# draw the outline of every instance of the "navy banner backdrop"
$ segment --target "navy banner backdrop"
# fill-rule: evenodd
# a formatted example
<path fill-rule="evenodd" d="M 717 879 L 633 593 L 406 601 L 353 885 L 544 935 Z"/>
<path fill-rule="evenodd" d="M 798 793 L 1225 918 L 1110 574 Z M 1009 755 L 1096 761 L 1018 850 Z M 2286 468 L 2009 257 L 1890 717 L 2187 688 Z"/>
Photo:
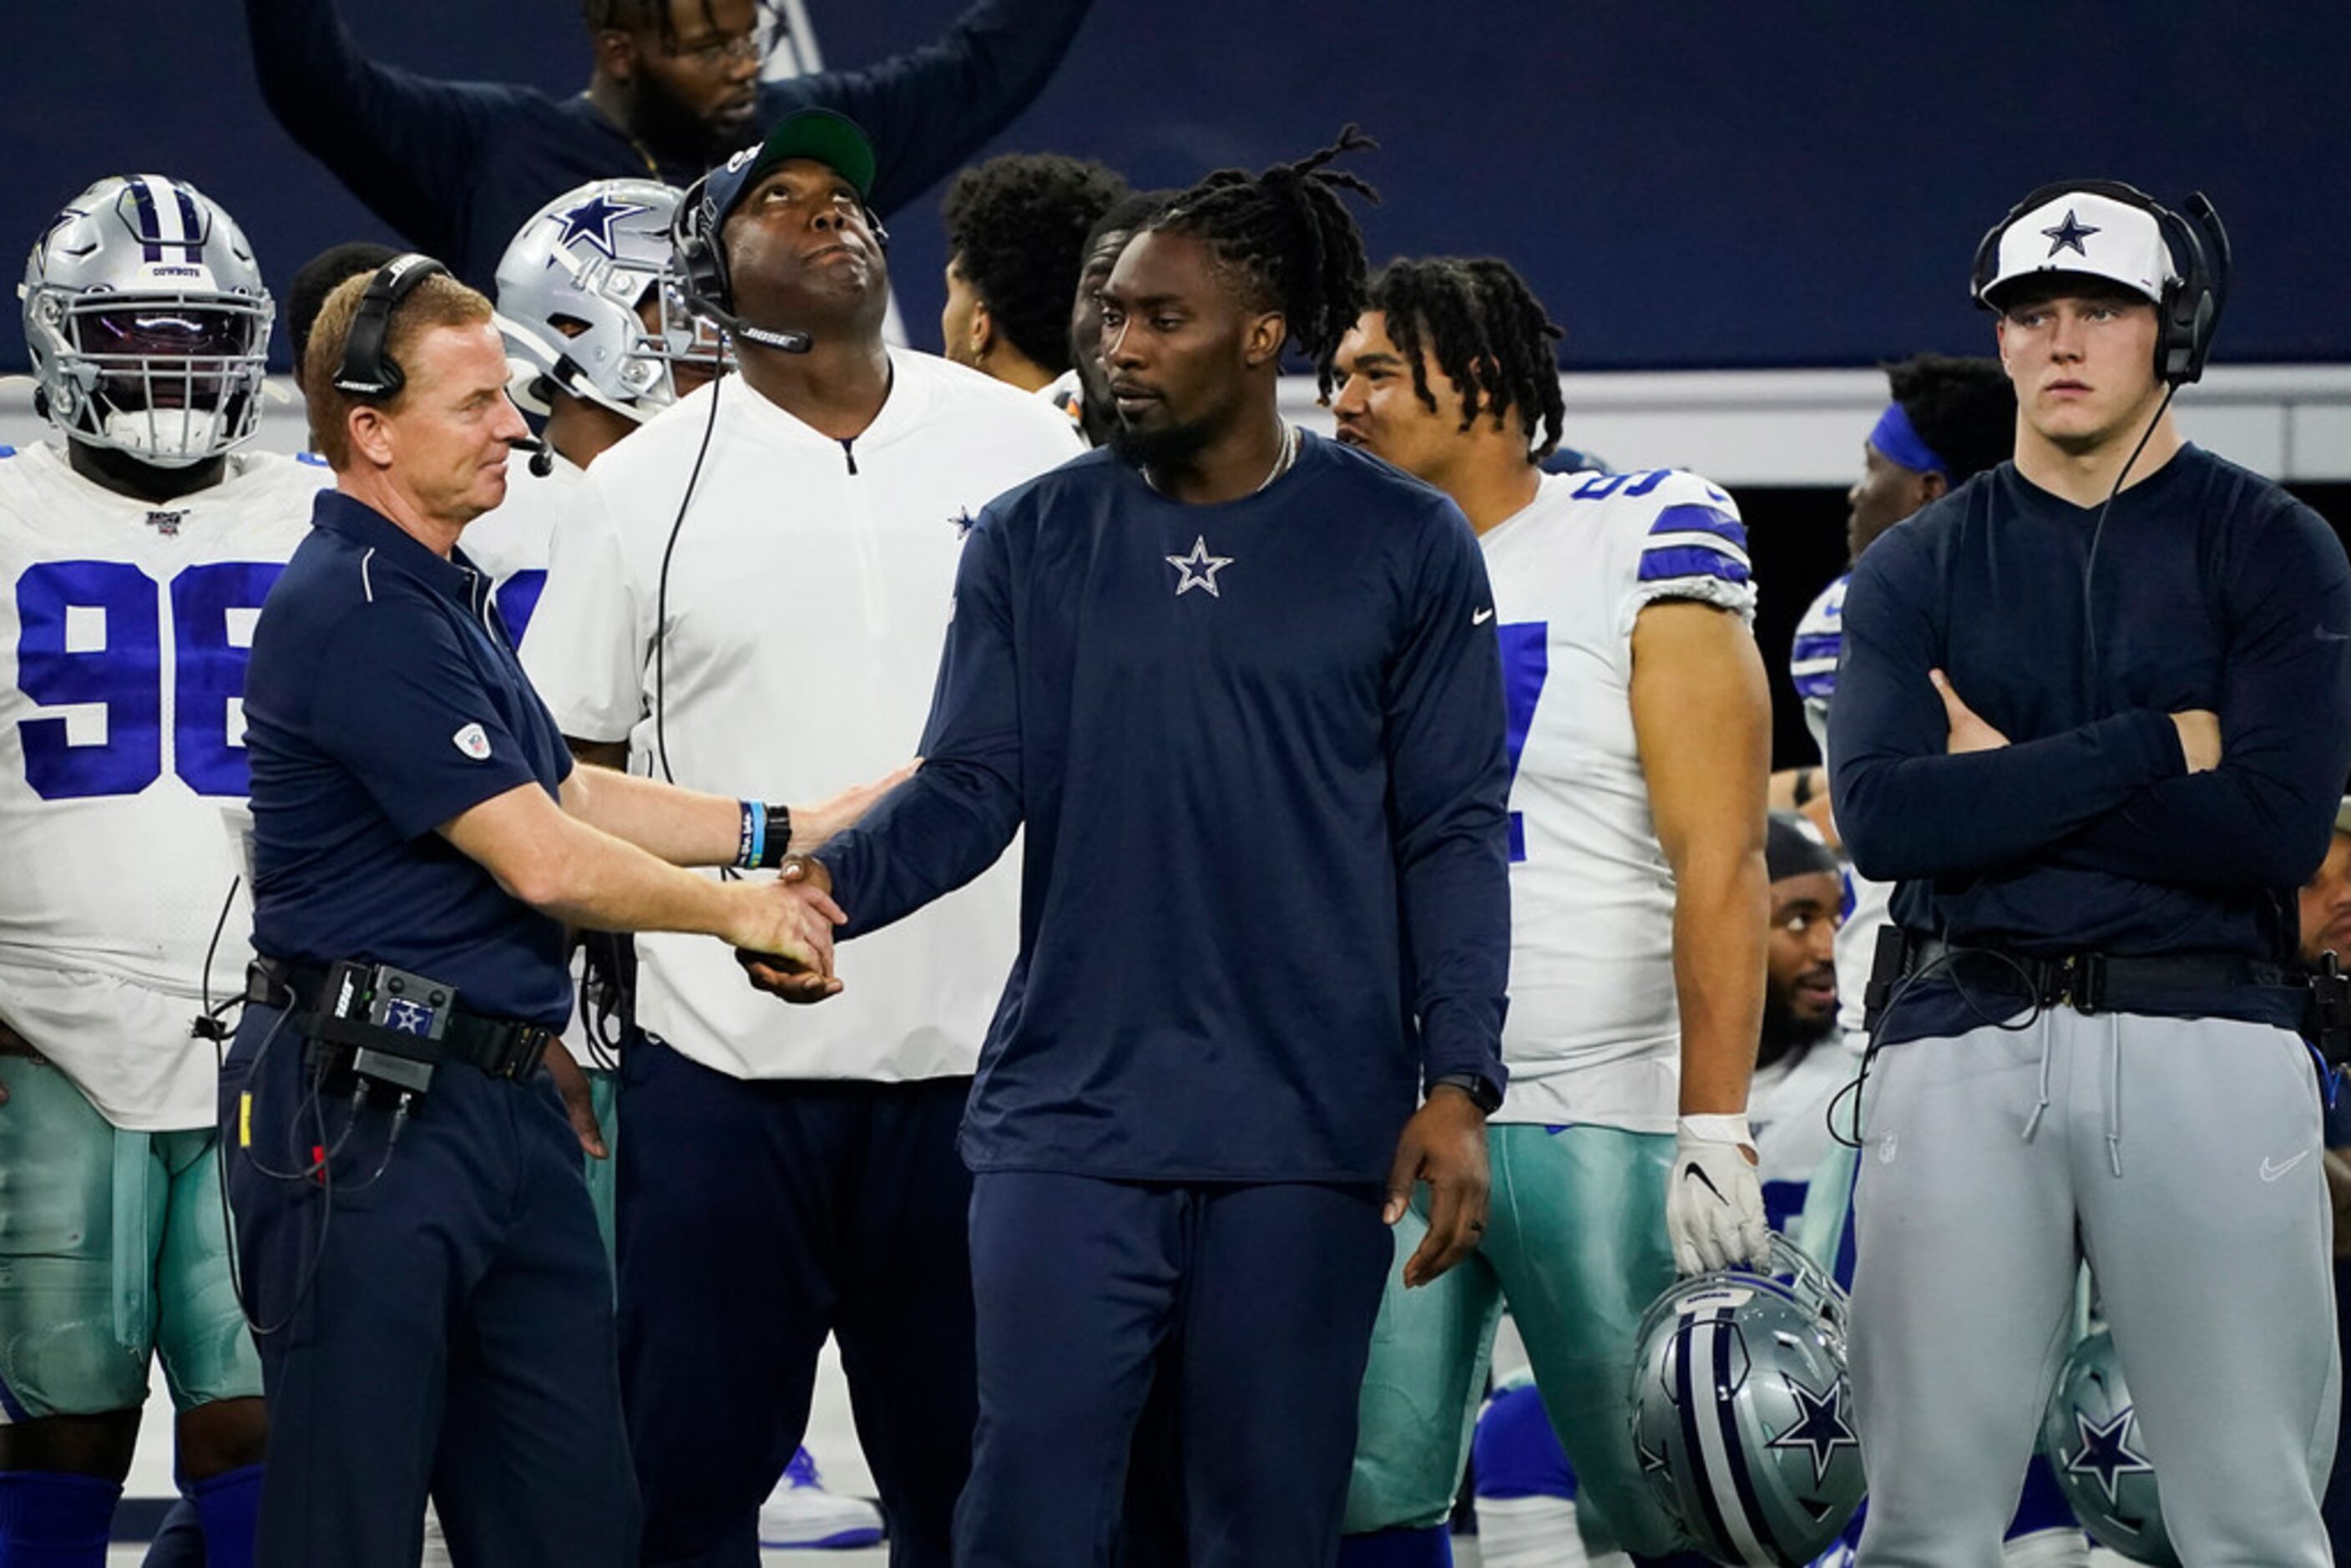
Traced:
<path fill-rule="evenodd" d="M 1385 144 L 1358 164 L 1388 197 L 1367 219 L 1374 259 L 1403 252 L 1498 253 L 1520 264 L 1570 331 L 1562 357 L 1579 369 L 1857 365 L 1923 347 L 1980 351 L 1989 330 L 1965 300 L 1966 265 L 1978 235 L 2016 197 L 2043 179 L 2095 174 L 2131 179 L 2169 202 L 2200 184 L 2230 222 L 2241 264 L 2220 361 L 2351 361 L 2351 311 L 2343 308 L 2351 211 L 2341 198 L 2351 127 L 2337 95 L 2351 73 L 2351 10 L 2335 0 L 1913 0 L 1778 5 L 1287 0 L 1101 0 L 1060 77 L 999 145 L 1095 155 L 1147 184 L 1183 183 L 1211 166 L 1297 156 L 1354 120 Z M 391 236 L 278 130 L 258 99 L 236 0 L 101 0 L 98 5 L 12 5 L 0 90 L 7 162 L 0 186 L 0 240 L 13 262 L 59 204 L 98 174 L 147 171 L 189 177 L 238 215 L 277 289 L 301 259 L 338 239 Z M 378 57 L 434 76 L 517 80 L 568 93 L 585 83 L 587 49 L 576 0 L 340 0 L 352 28 Z M 807 0 L 828 64 L 852 64 L 921 42 L 954 16 L 956 0 Z M 893 222 L 893 266 L 914 341 L 935 348 L 941 246 L 934 193 Z M 0 360 L 21 368 L 23 343 L 11 309 Z"/>

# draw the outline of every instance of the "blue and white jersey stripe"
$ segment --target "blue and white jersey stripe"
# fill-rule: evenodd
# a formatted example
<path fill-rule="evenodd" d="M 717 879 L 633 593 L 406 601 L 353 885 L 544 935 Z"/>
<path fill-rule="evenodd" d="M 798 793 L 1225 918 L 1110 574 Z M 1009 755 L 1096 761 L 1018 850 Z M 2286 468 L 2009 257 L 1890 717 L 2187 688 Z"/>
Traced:
<path fill-rule="evenodd" d="M 1850 572 L 1837 578 L 1817 597 L 1798 623 L 1792 647 L 1789 672 L 1797 695 L 1807 702 L 1827 703 L 1833 696 L 1842 645 L 1842 610 L 1850 577 Z"/>
<path fill-rule="evenodd" d="M 1660 509 L 1649 529 L 1638 567 L 1639 581 L 1651 583 L 1682 578 L 1706 577 L 1740 585 L 1752 580 L 1745 528 L 1730 508 L 1701 502 L 1669 505 Z"/>

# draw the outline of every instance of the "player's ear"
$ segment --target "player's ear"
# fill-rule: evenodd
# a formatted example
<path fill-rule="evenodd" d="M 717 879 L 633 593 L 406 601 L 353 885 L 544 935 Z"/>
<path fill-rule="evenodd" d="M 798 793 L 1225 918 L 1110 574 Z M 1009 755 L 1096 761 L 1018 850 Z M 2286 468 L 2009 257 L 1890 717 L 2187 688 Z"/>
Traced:
<path fill-rule="evenodd" d="M 1270 361 L 1278 361 L 1288 335 L 1286 318 L 1281 312 L 1262 312 L 1250 319 L 1244 330 L 1243 344 L 1244 365 L 1253 370 Z"/>
<path fill-rule="evenodd" d="M 352 455 L 380 468 L 389 466 L 392 460 L 393 444 L 390 423 L 382 408 L 371 403 L 353 403 L 346 413 L 347 437 Z"/>
<path fill-rule="evenodd" d="M 994 338 L 992 317 L 986 302 L 975 300 L 971 313 L 967 331 L 967 347 L 972 361 L 983 360 L 992 348 Z"/>
<path fill-rule="evenodd" d="M 616 27 L 596 29 L 591 35 L 595 74 L 617 83 L 627 84 L 633 82 L 640 60 L 637 41 L 634 34 Z"/>
<path fill-rule="evenodd" d="M 1920 474 L 1918 479 L 1919 506 L 1922 507 L 1938 499 L 1948 493 L 1951 487 L 1946 476 L 1938 472 L 1929 470 Z"/>

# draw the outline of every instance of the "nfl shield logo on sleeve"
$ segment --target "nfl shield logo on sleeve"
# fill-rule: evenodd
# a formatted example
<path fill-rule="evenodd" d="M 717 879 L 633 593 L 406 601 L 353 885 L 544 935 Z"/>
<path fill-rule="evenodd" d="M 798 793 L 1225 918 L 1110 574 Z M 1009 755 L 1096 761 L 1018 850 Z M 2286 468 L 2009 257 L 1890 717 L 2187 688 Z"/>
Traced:
<path fill-rule="evenodd" d="M 491 753 L 491 744 L 482 725 L 476 721 L 465 725 L 453 735 L 453 742 L 461 752 L 476 760 L 487 759 Z"/>

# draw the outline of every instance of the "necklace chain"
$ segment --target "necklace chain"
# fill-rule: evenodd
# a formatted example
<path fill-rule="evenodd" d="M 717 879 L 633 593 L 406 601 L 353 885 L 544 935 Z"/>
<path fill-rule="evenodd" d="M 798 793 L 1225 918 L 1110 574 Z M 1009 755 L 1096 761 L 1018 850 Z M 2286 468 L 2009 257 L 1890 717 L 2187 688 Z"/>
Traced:
<path fill-rule="evenodd" d="M 1277 424 L 1280 433 L 1275 459 L 1268 472 L 1249 494 L 1253 496 L 1263 492 L 1292 465 L 1300 448 L 1301 439 L 1299 428 L 1277 417 Z M 1148 467 L 1144 465 L 1140 471 L 1145 482 L 1154 491 L 1163 495 L 1167 494 L 1153 476 Z"/>

